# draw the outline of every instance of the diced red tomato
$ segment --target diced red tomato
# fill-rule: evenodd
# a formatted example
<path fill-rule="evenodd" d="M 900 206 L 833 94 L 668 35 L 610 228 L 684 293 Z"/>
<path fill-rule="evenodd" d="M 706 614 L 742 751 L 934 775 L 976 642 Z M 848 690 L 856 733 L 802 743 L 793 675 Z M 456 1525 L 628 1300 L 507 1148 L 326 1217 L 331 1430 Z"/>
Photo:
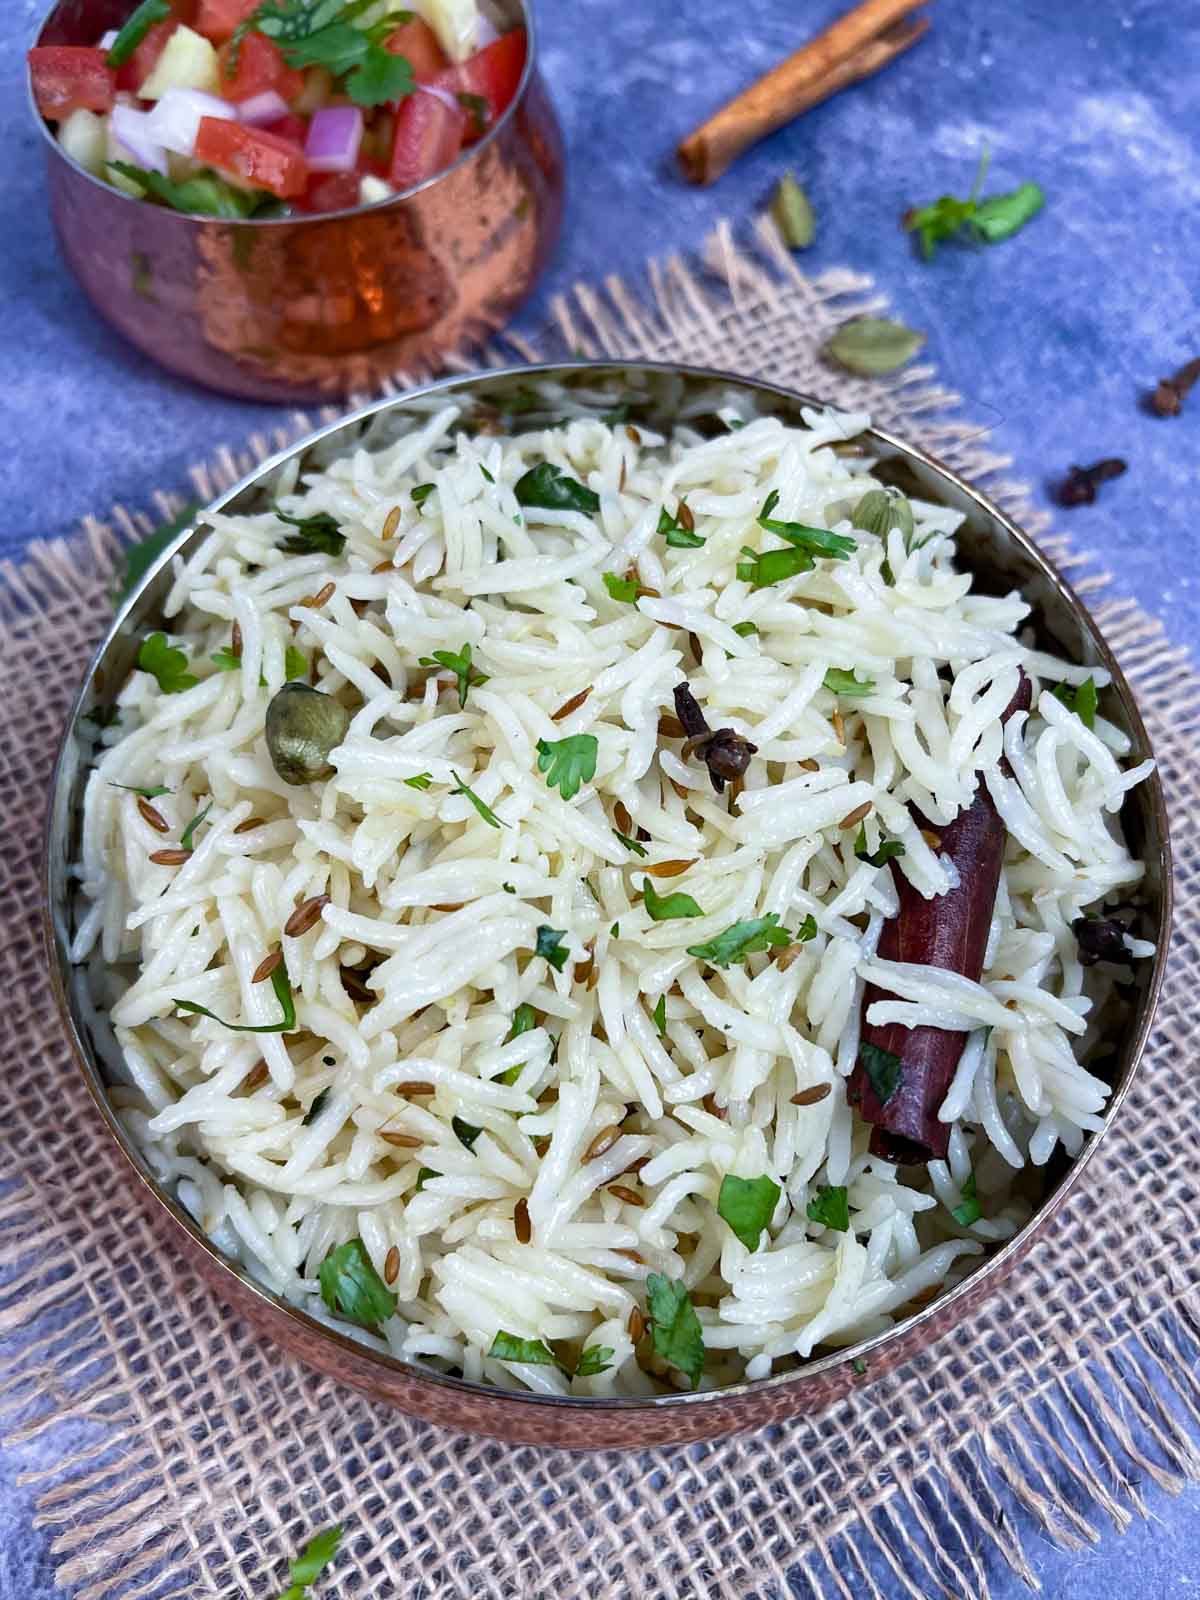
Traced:
<path fill-rule="evenodd" d="M 231 38 L 237 28 L 258 6 L 260 0 L 200 0 L 194 25 L 195 30 L 203 34 L 213 42 L 220 44 Z"/>
<path fill-rule="evenodd" d="M 435 96 L 418 90 L 403 102 L 396 116 L 389 181 L 397 188 L 406 188 L 419 183 L 450 165 L 461 150 L 469 123 L 468 115 L 462 110 L 448 106 Z"/>
<path fill-rule="evenodd" d="M 341 174 L 318 173 L 310 175 L 308 185 L 303 195 L 296 200 L 297 209 L 314 213 L 327 213 L 355 207 L 359 204 L 360 178 L 357 172 Z"/>
<path fill-rule="evenodd" d="M 417 82 L 428 82 L 450 65 L 433 31 L 423 18 L 413 17 L 397 29 L 386 41 L 385 47 L 390 53 L 407 57 Z"/>
<path fill-rule="evenodd" d="M 181 19 L 174 12 L 171 16 L 153 25 L 118 72 L 118 87 L 123 90 L 137 91 L 150 76 L 165 48 L 168 40 L 179 24 Z"/>
<path fill-rule="evenodd" d="M 481 110 L 478 118 L 472 109 L 469 143 L 499 119 L 514 97 L 524 68 L 526 52 L 526 34 L 524 28 L 517 28 L 497 39 L 464 62 L 439 75 L 434 81 L 435 85 L 447 89 L 453 94 L 475 96 L 486 103 L 486 111 Z"/>
<path fill-rule="evenodd" d="M 255 30 L 242 39 L 237 56 L 236 71 L 231 75 L 227 72 L 231 48 L 227 43 L 219 51 L 221 93 L 228 100 L 239 102 L 270 90 L 277 92 L 288 103 L 299 94 L 304 85 L 304 73 L 288 67 L 281 51 L 272 41 Z"/>
<path fill-rule="evenodd" d="M 299 114 L 290 113 L 266 125 L 264 131 L 303 148 L 305 144 L 309 125 L 307 119 Z"/>
<path fill-rule="evenodd" d="M 40 113 L 50 120 L 62 120 L 79 108 L 103 113 L 113 107 L 116 89 L 116 73 L 105 64 L 105 52 L 97 48 L 62 46 L 39 46 L 28 51 L 28 61 L 35 100 Z"/>
<path fill-rule="evenodd" d="M 194 148 L 195 160 L 210 165 L 255 188 L 266 190 L 280 198 L 290 198 L 303 193 L 307 182 L 308 172 L 303 152 L 296 144 L 268 132 L 225 119 L 204 117 L 200 121 Z"/>

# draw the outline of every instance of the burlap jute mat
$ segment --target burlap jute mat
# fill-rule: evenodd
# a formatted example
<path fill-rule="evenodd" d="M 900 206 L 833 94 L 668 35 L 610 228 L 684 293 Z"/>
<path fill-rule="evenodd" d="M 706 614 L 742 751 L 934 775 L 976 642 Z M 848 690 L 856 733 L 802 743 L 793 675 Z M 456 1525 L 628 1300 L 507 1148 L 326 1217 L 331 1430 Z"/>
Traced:
<path fill-rule="evenodd" d="M 758 1435 L 670 1452 L 571 1456 L 450 1435 L 383 1409 L 267 1348 L 163 1249 L 126 1196 L 127 1183 L 75 1079 L 51 1006 L 36 929 L 38 841 L 55 738 L 87 652 L 106 622 L 108 573 L 135 523 L 122 512 L 8 570 L 0 608 L 0 808 L 5 836 L 0 964 L 0 1092 L 8 1151 L 0 1210 L 0 1429 L 25 1463 L 64 1591 L 79 1600 L 166 1600 L 170 1596 L 272 1599 L 286 1583 L 286 1561 L 316 1528 L 344 1521 L 347 1542 L 321 1593 L 341 1597 L 737 1597 L 987 1597 L 1006 1564 L 1036 1588 L 1032 1556 L 1044 1536 L 1078 1548 L 1138 1513 L 1147 1481 L 1173 1490 L 1200 1473 L 1200 1233 L 1195 1226 L 1196 1007 L 1192 990 L 1200 933 L 1200 872 L 1191 820 L 1199 811 L 1200 680 L 1151 618 L 1081 577 L 1140 698 L 1164 771 L 1176 826 L 1179 913 L 1172 964 L 1153 1045 L 1120 1123 L 1052 1231 L 974 1320 L 899 1373 L 870 1384 L 834 1409 Z M 833 381 L 814 354 L 836 320 L 879 303 L 868 282 L 844 271 L 807 281 L 763 234 L 748 252 L 719 232 L 701 266 L 659 265 L 639 298 L 619 282 L 572 295 L 544 349 L 671 358 L 762 374 L 857 405 L 942 455 L 1031 523 L 1023 494 L 926 367 L 888 388 Z M 227 454 L 196 474 L 199 493 L 212 493 L 244 464 Z"/>

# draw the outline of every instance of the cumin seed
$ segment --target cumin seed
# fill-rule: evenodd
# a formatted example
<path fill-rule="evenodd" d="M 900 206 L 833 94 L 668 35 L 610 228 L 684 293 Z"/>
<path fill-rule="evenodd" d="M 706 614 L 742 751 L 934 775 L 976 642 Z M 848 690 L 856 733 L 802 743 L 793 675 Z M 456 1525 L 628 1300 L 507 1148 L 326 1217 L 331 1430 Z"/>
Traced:
<path fill-rule="evenodd" d="M 389 559 L 385 559 L 372 568 L 372 575 L 379 575 L 393 570 L 393 562 Z"/>
<path fill-rule="evenodd" d="M 231 654 L 240 660 L 243 653 L 243 637 L 239 622 L 235 620 L 232 625 L 231 634 Z"/>
<path fill-rule="evenodd" d="M 389 512 L 382 527 L 380 535 L 381 541 L 387 541 L 394 537 L 401 518 L 401 507 L 397 504 Z"/>
<path fill-rule="evenodd" d="M 608 1192 L 623 1202 L 640 1208 L 645 1206 L 645 1200 L 639 1193 L 624 1185 L 614 1184 L 608 1186 Z"/>
<path fill-rule="evenodd" d="M 256 816 L 252 816 L 247 818 L 236 826 L 233 830 L 233 834 L 240 834 L 245 833 L 266 825 L 265 819 Z"/>
<path fill-rule="evenodd" d="M 307 608 L 319 608 L 330 600 L 336 592 L 336 586 L 333 581 L 329 581 L 321 589 L 311 596 L 297 603 Z"/>
<path fill-rule="evenodd" d="M 831 714 L 831 721 L 835 735 L 841 745 L 845 745 L 845 724 L 843 714 L 839 708 L 835 708 Z"/>
<path fill-rule="evenodd" d="M 865 819 L 873 808 L 873 801 L 866 801 L 846 815 L 837 825 L 839 829 L 844 830 L 851 828 Z"/>
<path fill-rule="evenodd" d="M 800 1091 L 791 1097 L 790 1103 L 797 1106 L 807 1106 L 817 1104 L 829 1096 L 833 1090 L 830 1083 L 820 1083 Z"/>
<path fill-rule="evenodd" d="M 589 1162 L 599 1157 L 608 1151 L 615 1143 L 620 1136 L 620 1128 L 616 1125 L 609 1125 L 601 1130 L 594 1138 L 584 1152 L 583 1161 Z"/>
<path fill-rule="evenodd" d="M 717 1104 L 714 1094 L 710 1093 L 704 1097 L 701 1103 L 704 1110 L 720 1120 L 726 1120 L 728 1112 Z"/>
<path fill-rule="evenodd" d="M 192 851 L 176 848 L 150 852 L 149 859 L 152 863 L 168 866 L 179 866 L 191 859 Z"/>
<path fill-rule="evenodd" d="M 646 1321 L 640 1308 L 636 1304 L 630 1311 L 626 1326 L 631 1341 L 636 1344 L 643 1338 L 646 1330 Z"/>
<path fill-rule="evenodd" d="M 308 932 L 320 919 L 322 910 L 330 903 L 330 896 L 326 893 L 309 898 L 298 905 L 284 925 L 283 932 L 286 936 L 297 938 Z"/>
<path fill-rule="evenodd" d="M 528 1207 L 527 1200 L 523 1197 L 518 1200 L 514 1209 L 514 1231 L 519 1244 L 528 1244 L 532 1236 L 532 1227 Z"/>
<path fill-rule="evenodd" d="M 929 846 L 932 850 L 936 851 L 941 848 L 942 841 L 940 836 L 931 830 L 921 828 L 920 832 L 923 839 Z"/>
<path fill-rule="evenodd" d="M 396 1280 L 400 1267 L 400 1252 L 394 1244 L 389 1250 L 385 1260 L 383 1277 L 386 1284 L 390 1285 Z"/>
<path fill-rule="evenodd" d="M 621 801 L 617 801 L 614 807 L 614 820 L 619 831 L 628 837 L 632 837 L 632 818 L 627 808 Z"/>
<path fill-rule="evenodd" d="M 570 698 L 551 715 L 551 720 L 555 722 L 561 721 L 578 709 L 586 702 L 592 692 L 592 686 L 589 686 Z"/>
<path fill-rule="evenodd" d="M 411 1098 L 429 1096 L 436 1094 L 437 1085 L 426 1080 L 407 1080 L 393 1085 L 394 1092 L 402 1096 Z"/>
<path fill-rule="evenodd" d="M 253 1093 L 266 1082 L 269 1076 L 269 1067 L 265 1061 L 259 1061 L 242 1082 L 242 1088 L 248 1093 Z"/>
<path fill-rule="evenodd" d="M 633 424 L 627 424 L 625 430 L 628 439 L 636 446 L 640 446 L 642 442 L 642 437 L 638 429 Z"/>
<path fill-rule="evenodd" d="M 137 808 L 144 821 L 155 830 L 161 833 L 169 833 L 170 825 L 158 810 L 143 797 L 137 797 Z"/>
<path fill-rule="evenodd" d="M 276 949 L 265 957 L 252 973 L 251 984 L 257 984 L 269 978 L 277 969 L 283 961 L 283 954 L 281 949 Z"/>
<path fill-rule="evenodd" d="M 805 758 L 797 762 L 798 767 L 803 771 L 808 772 L 814 772 L 819 770 L 819 764 L 814 758 Z"/>
<path fill-rule="evenodd" d="M 390 1146 L 403 1149 L 414 1149 L 419 1148 L 426 1142 L 418 1137 L 400 1132 L 380 1131 L 377 1136 Z"/>
<path fill-rule="evenodd" d="M 657 878 L 673 878 L 679 876 L 697 863 L 695 859 L 688 860 L 670 860 L 663 862 L 645 865 L 642 869 L 646 873 Z"/>
<path fill-rule="evenodd" d="M 685 500 L 680 500 L 677 507 L 676 520 L 687 532 L 695 532 L 695 517 Z"/>
<path fill-rule="evenodd" d="M 460 903 L 438 904 L 431 905 L 428 909 L 443 913 L 452 913 L 463 908 L 465 901 Z"/>
<path fill-rule="evenodd" d="M 623 1248 L 616 1248 L 611 1252 L 639 1265 L 644 1264 L 644 1258 L 635 1250 Z"/>
<path fill-rule="evenodd" d="M 618 489 L 619 487 L 619 492 L 623 492 L 626 486 L 627 476 L 627 464 L 623 456 L 622 458 L 620 468 Z"/>

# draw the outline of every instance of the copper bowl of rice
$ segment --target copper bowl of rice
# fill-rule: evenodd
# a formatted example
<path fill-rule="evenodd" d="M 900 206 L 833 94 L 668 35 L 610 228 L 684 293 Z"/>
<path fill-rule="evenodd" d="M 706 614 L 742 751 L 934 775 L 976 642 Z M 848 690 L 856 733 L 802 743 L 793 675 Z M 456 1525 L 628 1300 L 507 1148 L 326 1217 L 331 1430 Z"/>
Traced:
<path fill-rule="evenodd" d="M 440 173 L 387 199 L 346 211 L 234 221 L 183 213 L 129 196 L 98 178 L 68 156 L 31 100 L 30 109 L 45 140 L 50 211 L 65 260 L 96 310 L 139 349 L 179 376 L 226 394 L 276 403 L 319 403 L 375 392 L 396 375 L 435 370 L 454 352 L 479 345 L 503 327 L 534 288 L 551 256 L 561 226 L 564 188 L 564 152 L 559 124 L 542 77 L 535 19 L 523 0 L 497 0 L 488 13 L 502 28 L 525 27 L 527 55 L 515 98 L 488 132 Z M 128 18 L 131 0 L 57 0 L 35 38 L 38 46 L 89 46 Z"/>
<path fill-rule="evenodd" d="M 1172 872 L 1162 791 L 1133 695 L 1095 623 L 1060 572 L 993 503 L 923 452 L 817 400 L 726 374 L 651 364 L 582 363 L 461 377 L 367 407 L 265 462 L 178 535 L 135 584 L 88 667 L 58 756 L 45 857 L 46 941 L 55 989 L 78 1069 L 163 1239 L 268 1340 L 406 1413 L 511 1441 L 591 1449 L 704 1440 L 825 1407 L 967 1321 L 1047 1228 L 1117 1118 L 1144 1049 L 1164 973 Z M 962 887 L 946 835 L 981 772 L 1009 831 L 983 982 L 886 957 L 901 870 L 930 903 Z M 923 1162 L 901 1166 L 878 1155 L 879 1113 L 852 1087 L 880 1027 L 963 1036 Z M 334 717 L 331 760 L 284 778 L 265 708 L 284 695 Z M 680 677 L 726 728 L 697 737 L 669 713 Z M 1023 679 L 1035 679 L 1030 712 L 1005 724 L 998 710 Z M 861 492 L 888 511 L 903 502 L 905 521 L 871 522 Z M 737 756 L 738 783 L 717 782 L 716 748 Z M 279 905 L 283 940 L 263 941 Z"/>

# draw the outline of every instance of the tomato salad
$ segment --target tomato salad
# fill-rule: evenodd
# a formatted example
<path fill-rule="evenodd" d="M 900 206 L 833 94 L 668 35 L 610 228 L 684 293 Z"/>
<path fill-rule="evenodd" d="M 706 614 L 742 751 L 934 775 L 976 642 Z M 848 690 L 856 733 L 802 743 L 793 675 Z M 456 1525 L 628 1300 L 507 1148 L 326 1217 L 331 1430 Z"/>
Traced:
<path fill-rule="evenodd" d="M 236 218 L 330 212 L 378 202 L 436 175 L 493 127 L 515 95 L 527 56 L 524 27 L 499 34 L 472 0 L 419 0 L 419 11 L 397 10 L 385 0 L 142 0 L 122 28 L 106 34 L 94 47 L 38 46 L 28 56 L 34 99 L 66 153 L 84 168 L 130 195 L 190 213 Z"/>

